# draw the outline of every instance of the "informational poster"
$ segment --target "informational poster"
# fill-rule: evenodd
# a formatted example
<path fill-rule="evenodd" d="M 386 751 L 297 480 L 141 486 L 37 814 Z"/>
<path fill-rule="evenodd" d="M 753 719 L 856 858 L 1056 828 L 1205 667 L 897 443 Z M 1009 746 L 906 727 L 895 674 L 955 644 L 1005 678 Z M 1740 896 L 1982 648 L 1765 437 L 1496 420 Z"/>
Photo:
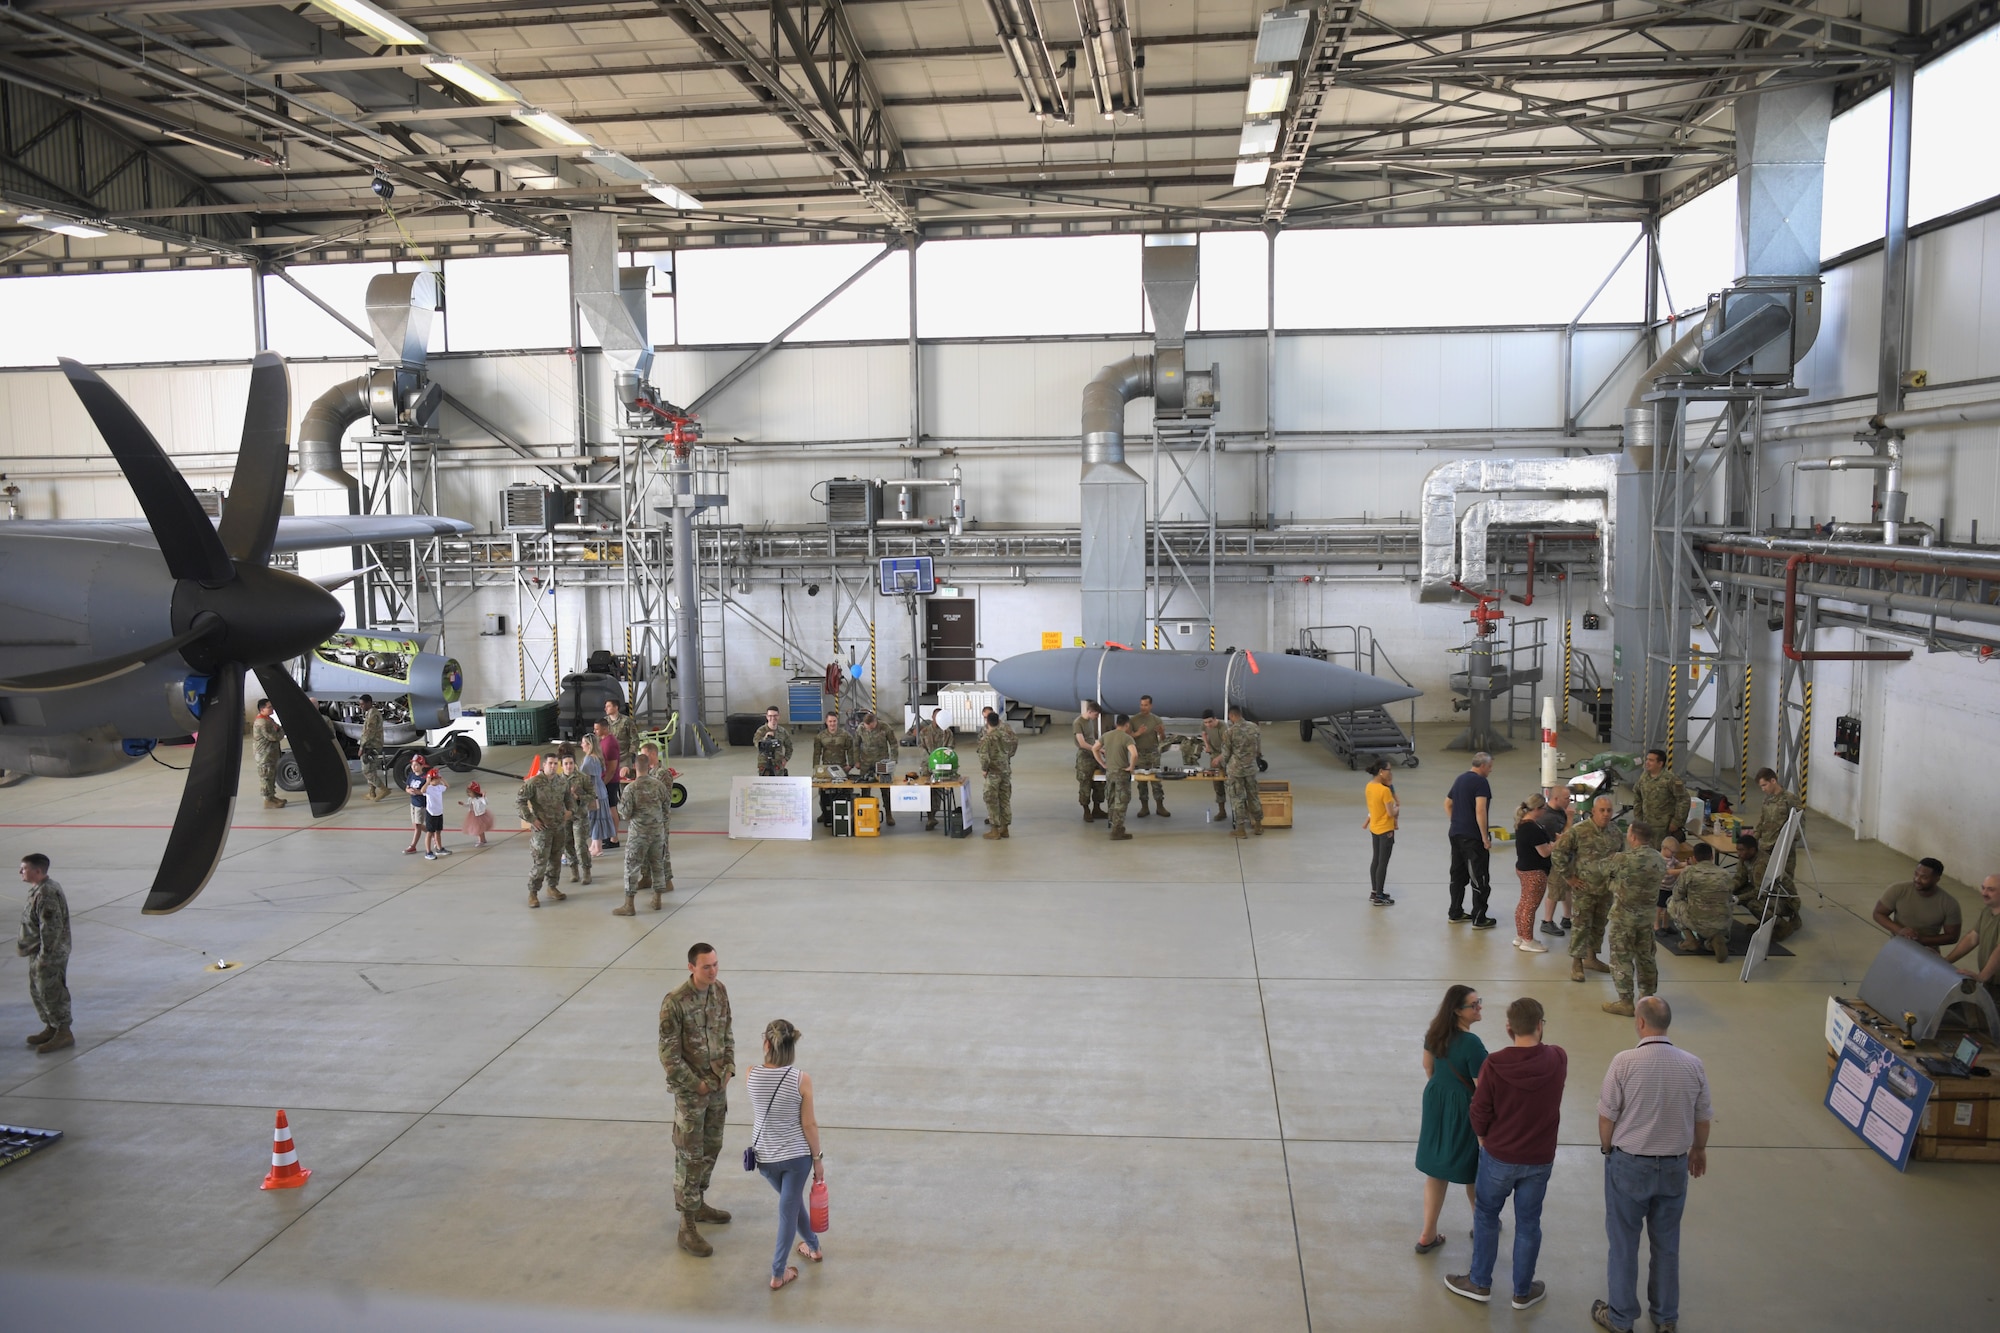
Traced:
<path fill-rule="evenodd" d="M 809 777 L 773 777 L 739 776 L 732 779 L 729 813 L 728 836 L 733 839 L 777 839 L 812 840 L 815 802 Z"/>
<path fill-rule="evenodd" d="M 1041 650 L 1058 650 L 1062 648 L 1063 636 L 1060 631 L 1044 631 L 1041 636 Z"/>
<path fill-rule="evenodd" d="M 1936 1085 L 1922 1071 L 1898 1058 L 1887 1046 L 1858 1025 L 1847 1028 L 1837 1068 L 1823 1103 L 1833 1114 L 1900 1171 L 1905 1170 L 1922 1115 Z"/>

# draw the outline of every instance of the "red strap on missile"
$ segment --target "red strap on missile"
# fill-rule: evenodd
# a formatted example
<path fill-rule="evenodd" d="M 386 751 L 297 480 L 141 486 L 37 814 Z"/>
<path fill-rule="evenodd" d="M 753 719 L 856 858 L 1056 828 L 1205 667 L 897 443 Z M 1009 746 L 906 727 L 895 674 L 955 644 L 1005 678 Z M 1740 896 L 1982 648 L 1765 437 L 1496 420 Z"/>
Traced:
<path fill-rule="evenodd" d="M 1257 665 L 1253 654 L 1246 650 L 1244 655 L 1252 674 L 1259 674 L 1259 669 Z"/>
<path fill-rule="evenodd" d="M 1128 651 L 1132 650 L 1128 646 L 1118 642 L 1107 640 L 1106 647 L 1116 649 Z"/>

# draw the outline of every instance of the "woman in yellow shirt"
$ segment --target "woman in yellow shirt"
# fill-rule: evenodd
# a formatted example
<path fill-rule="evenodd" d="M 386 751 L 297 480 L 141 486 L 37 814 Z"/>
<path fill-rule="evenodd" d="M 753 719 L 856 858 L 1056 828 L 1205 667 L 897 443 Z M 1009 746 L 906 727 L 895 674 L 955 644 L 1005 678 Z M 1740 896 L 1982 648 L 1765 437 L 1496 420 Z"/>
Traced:
<path fill-rule="evenodd" d="M 1373 847 L 1370 871 L 1371 893 L 1369 901 L 1374 905 L 1393 905 L 1395 901 L 1385 890 L 1387 872 L 1394 845 L 1399 803 L 1394 795 L 1391 765 L 1385 760 L 1377 759 L 1370 769 L 1371 778 L 1365 789 L 1367 812 L 1364 825 L 1371 835 Z"/>

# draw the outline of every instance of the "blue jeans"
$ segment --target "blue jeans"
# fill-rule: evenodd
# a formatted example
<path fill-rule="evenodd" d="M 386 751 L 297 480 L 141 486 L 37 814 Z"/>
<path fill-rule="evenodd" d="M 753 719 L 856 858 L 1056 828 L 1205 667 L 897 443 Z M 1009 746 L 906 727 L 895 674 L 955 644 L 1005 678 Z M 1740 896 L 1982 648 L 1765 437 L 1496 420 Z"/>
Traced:
<path fill-rule="evenodd" d="M 818 1237 L 812 1229 L 804 1197 L 811 1178 L 811 1156 L 807 1155 L 770 1163 L 760 1163 L 757 1169 L 780 1195 L 777 1236 L 772 1266 L 772 1277 L 779 1280 L 784 1274 L 794 1234 L 816 1252 L 820 1247 Z"/>
<path fill-rule="evenodd" d="M 1630 1330 L 1640 1313 L 1637 1301 L 1638 1244 L 1643 1226 L 1651 1247 L 1646 1302 L 1656 1324 L 1675 1324 L 1678 1316 L 1679 1235 L 1689 1177 L 1687 1156 L 1661 1158 L 1634 1156 L 1615 1149 L 1605 1160 L 1606 1233 L 1609 1244 L 1608 1271 L 1608 1302 L 1613 1323 Z"/>
<path fill-rule="evenodd" d="M 1517 1165 L 1496 1160 L 1482 1147 L 1479 1154 L 1475 1191 L 1475 1215 L 1470 1280 L 1476 1286 L 1490 1289 L 1496 1258 L 1501 1211 L 1510 1193 L 1514 1200 L 1515 1232 L 1512 1279 L 1516 1298 L 1525 1297 L 1533 1281 L 1541 1243 L 1541 1213 L 1553 1164 Z"/>

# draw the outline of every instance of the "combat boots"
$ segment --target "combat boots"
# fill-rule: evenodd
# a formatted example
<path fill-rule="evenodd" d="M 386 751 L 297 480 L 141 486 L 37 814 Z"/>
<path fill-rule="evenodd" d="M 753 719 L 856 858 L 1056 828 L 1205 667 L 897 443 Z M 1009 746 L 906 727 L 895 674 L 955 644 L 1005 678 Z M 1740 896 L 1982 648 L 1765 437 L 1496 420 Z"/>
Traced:
<path fill-rule="evenodd" d="M 1261 836 L 1264 831 L 1264 824 L 1261 819 L 1253 822 L 1252 829 L 1253 833 L 1257 836 Z"/>
<path fill-rule="evenodd" d="M 1239 824 L 1232 827 L 1231 832 L 1231 837 L 1239 839 L 1246 839 L 1249 835 L 1246 828 L 1243 825 Z"/>
<path fill-rule="evenodd" d="M 1600 1006 L 1601 1010 L 1609 1014 L 1630 1017 L 1635 1015 L 1635 1008 L 1632 1001 L 1621 999 L 1614 1002 L 1606 1002 Z"/>
<path fill-rule="evenodd" d="M 528 906 L 531 908 L 539 908 L 540 904 L 537 890 L 530 889 L 528 895 Z"/>
<path fill-rule="evenodd" d="M 51 1025 L 46 1025 L 40 1033 L 29 1036 L 25 1039 L 26 1045 L 31 1048 L 38 1047 L 53 1037 L 57 1029 Z"/>
<path fill-rule="evenodd" d="M 995 826 L 981 836 L 986 840 L 997 840 L 1002 838 L 1006 835 L 1003 827 Z"/>
<path fill-rule="evenodd" d="M 552 901 L 557 902 L 565 901 L 568 895 L 551 883 L 547 888 L 547 892 Z"/>
<path fill-rule="evenodd" d="M 1583 960 L 1582 966 L 1589 971 L 1607 974 L 1611 971 L 1610 966 L 1598 959 L 1594 954 Z"/>
<path fill-rule="evenodd" d="M 71 1029 L 67 1026 L 59 1027 L 48 1039 L 35 1046 L 37 1054 L 46 1054 L 74 1046 L 75 1042 Z"/>
<path fill-rule="evenodd" d="M 1142 786 L 1139 797 L 1137 817 L 1142 818 L 1150 817 L 1150 812 L 1146 790 Z"/>
<path fill-rule="evenodd" d="M 1573 982 L 1582 982 L 1586 979 L 1582 959 L 1573 957 L 1570 978 Z"/>
<path fill-rule="evenodd" d="M 696 1227 L 696 1214 L 684 1212 L 677 1238 L 678 1247 L 696 1257 L 709 1258 L 713 1252 L 712 1246 L 701 1236 Z"/>
<path fill-rule="evenodd" d="M 634 894 L 626 894 L 622 903 L 619 907 L 612 909 L 611 915 L 625 917 L 631 917 L 635 915 Z"/>
<path fill-rule="evenodd" d="M 1132 835 L 1126 831 L 1121 823 L 1114 823 L 1111 828 L 1110 835 L 1110 841 L 1132 840 Z"/>
<path fill-rule="evenodd" d="M 720 1224 L 727 1224 L 731 1222 L 732 1216 L 728 1211 L 715 1208 L 705 1203 L 694 1213 L 694 1220 L 701 1223 Z"/>
<path fill-rule="evenodd" d="M 1718 962 L 1726 964 L 1729 959 L 1729 944 L 1727 932 L 1717 932 L 1711 939 L 1711 947 Z"/>
<path fill-rule="evenodd" d="M 1088 802 L 1082 802 L 1083 814 L 1083 821 L 1088 824 L 1092 822 L 1094 817 L 1092 808 Z"/>
<path fill-rule="evenodd" d="M 658 911 L 662 909 L 662 893 L 656 889 L 652 894 L 650 909 L 654 911 Z M 668 890 L 671 891 L 671 884 Z"/>
<path fill-rule="evenodd" d="M 266 797 L 263 802 L 263 807 L 267 809 L 282 809 L 286 807 L 288 802 L 283 799 L 274 797 Z"/>

